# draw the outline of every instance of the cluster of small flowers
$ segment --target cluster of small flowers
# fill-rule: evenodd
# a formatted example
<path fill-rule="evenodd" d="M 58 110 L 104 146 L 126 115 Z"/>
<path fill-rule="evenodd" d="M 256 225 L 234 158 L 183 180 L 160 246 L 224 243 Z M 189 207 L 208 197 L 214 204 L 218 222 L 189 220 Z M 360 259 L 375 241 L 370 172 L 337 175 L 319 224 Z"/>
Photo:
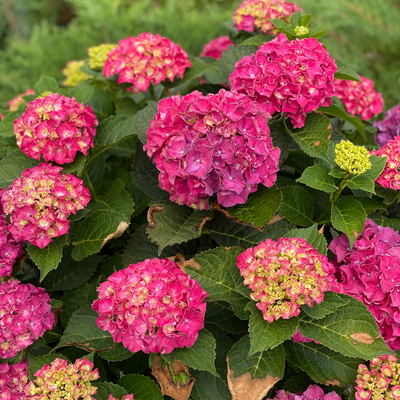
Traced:
<path fill-rule="evenodd" d="M 356 390 L 355 396 L 356 400 L 394 400 L 400 398 L 400 365 L 398 362 L 398 358 L 392 355 L 385 355 L 372 359 L 370 362 L 369 368 L 363 364 L 359 364 L 355 388 Z"/>
<path fill-rule="evenodd" d="M 124 346 L 132 352 L 142 351 L 146 353 L 153 352 L 166 354 L 172 352 L 174 348 L 190 347 L 197 339 L 198 333 L 204 326 L 204 319 L 206 307 L 204 300 L 208 295 L 197 282 L 181 271 L 176 263 L 166 259 L 159 260 L 154 258 L 128 267 L 111 275 L 99 288 L 99 299 L 93 303 L 93 309 L 99 313 L 97 324 L 101 329 L 109 331 L 116 343 L 122 342 Z"/>
<path fill-rule="evenodd" d="M 145 92 L 148 88 L 150 84 L 156 85 L 168 78 L 172 82 L 175 77 L 182 78 L 185 71 L 191 64 L 186 53 L 177 45 L 166 38 L 148 33 L 143 33 L 135 38 L 130 37 L 120 41 L 118 45 L 112 50 L 108 54 L 103 71 L 104 76 L 109 77 L 115 74 L 119 73 L 118 83 L 131 83 L 134 87 L 126 89 L 134 92 L 138 91 Z"/>
<path fill-rule="evenodd" d="M 129 394 L 124 396 L 120 399 L 123 400 L 134 400 L 133 394 Z M 108 400 L 120 400 L 116 398 L 110 394 Z"/>
<path fill-rule="evenodd" d="M 77 210 L 83 209 L 90 200 L 89 190 L 83 186 L 83 181 L 71 174 L 63 174 L 61 167 L 52 166 L 51 164 L 41 163 L 40 165 L 24 171 L 21 178 L 16 179 L 2 196 L 1 201 L 6 214 L 11 214 L 9 229 L 16 240 L 25 240 L 41 248 L 45 247 L 52 239 L 68 232 L 70 222 L 67 218 L 71 213 L 75 214 Z"/>
<path fill-rule="evenodd" d="M 342 100 L 347 110 L 352 116 L 359 115 L 362 120 L 367 120 L 382 112 L 383 108 L 383 101 L 382 94 L 376 91 L 372 80 L 359 76 L 361 82 L 336 79 L 335 82 L 336 97 Z"/>
<path fill-rule="evenodd" d="M 217 93 L 204 96 L 197 90 L 183 97 L 175 96 L 161 100 L 158 105 L 158 111 L 147 132 L 148 141 L 144 148 L 152 159 L 160 172 L 159 177 L 160 187 L 169 192 L 172 201 L 201 209 L 209 209 L 208 198 L 216 193 L 218 202 L 225 207 L 245 203 L 250 193 L 256 191 L 259 183 L 271 188 L 275 181 L 279 163 L 280 149 L 273 146 L 267 121 L 270 116 L 261 105 L 253 102 L 245 95 L 222 89 Z"/>
<path fill-rule="evenodd" d="M 23 98 L 25 96 L 30 95 L 34 95 L 35 93 L 36 92 L 32 89 L 28 89 L 27 91 L 17 96 L 8 102 L 9 108 L 9 110 L 7 111 L 13 112 L 18 110 L 19 106 L 26 102 L 25 101 Z"/>
<path fill-rule="evenodd" d="M 238 30 L 244 30 L 252 32 L 260 29 L 263 34 L 275 35 L 276 30 L 270 20 L 279 19 L 289 23 L 290 16 L 294 13 L 300 10 L 297 6 L 284 0 L 245 0 L 235 12 L 233 16 L 234 25 L 236 26 Z"/>
<path fill-rule="evenodd" d="M 332 261 L 336 269 L 336 276 L 346 294 L 350 295 L 363 302 L 375 317 L 382 336 L 390 348 L 394 350 L 400 350 L 400 234 L 392 228 L 379 226 L 368 218 L 363 231 L 358 237 L 351 251 L 347 236 L 343 234 L 332 241 L 328 248 L 336 255 Z"/>
<path fill-rule="evenodd" d="M 367 149 L 363 146 L 354 145 L 351 141 L 347 140 L 343 140 L 335 146 L 335 153 L 336 155 L 335 162 L 340 168 L 348 173 L 358 175 L 363 173 L 370 169 L 372 165 L 369 160 L 370 156 Z"/>
<path fill-rule="evenodd" d="M 386 112 L 383 120 L 379 122 L 375 121 L 372 125 L 377 128 L 376 142 L 381 146 L 385 145 L 388 141 L 393 139 L 397 136 L 400 136 L 400 104 L 399 104 Z"/>
<path fill-rule="evenodd" d="M 287 392 L 284 390 L 278 390 L 275 397 L 272 399 L 266 399 L 269 400 L 341 400 L 341 397 L 334 391 L 329 393 L 325 395 L 325 394 L 322 388 L 316 385 L 310 385 L 306 391 L 294 394 Z"/>
<path fill-rule="evenodd" d="M 51 329 L 55 320 L 55 316 L 51 311 L 50 298 L 43 288 L 38 288 L 30 284 L 21 284 L 16 280 L 9 280 L 0 286 L 0 358 L 10 358 L 16 355 L 20 350 L 24 349 L 44 334 L 45 331 Z"/>
<path fill-rule="evenodd" d="M 331 97 L 335 95 L 334 80 L 334 75 L 337 70 L 335 62 L 320 42 L 313 38 L 297 39 L 290 41 L 282 34 L 276 38 L 260 47 L 255 54 L 244 57 L 236 63 L 235 69 L 230 76 L 229 80 L 233 89 L 241 93 L 245 93 L 253 99 L 266 105 L 266 109 L 271 115 L 275 112 L 287 113 L 296 129 L 304 126 L 306 115 L 316 110 L 321 106 L 329 106 L 331 102 Z"/>
<path fill-rule="evenodd" d="M 5 400 L 25 400 L 25 389 L 28 382 L 28 360 L 22 360 L 24 361 L 14 364 L 8 364 L 8 362 L 3 362 L 0 366 L 0 399 Z"/>
<path fill-rule="evenodd" d="M 86 359 L 77 359 L 74 364 L 70 364 L 65 360 L 58 358 L 49 365 L 47 364 L 33 375 L 36 377 L 35 382 L 29 382 L 26 388 L 27 399 L 36 400 L 41 400 L 45 399 L 50 400 L 69 399 L 96 400 L 91 396 L 97 393 L 97 388 L 92 385 L 91 381 L 99 379 L 99 374 L 97 368 L 93 370 L 94 364 Z"/>
<path fill-rule="evenodd" d="M 201 55 L 203 57 L 208 57 L 216 59 L 220 59 L 222 55 L 222 53 L 228 49 L 230 45 L 234 45 L 229 36 L 223 36 L 212 40 L 206 45 L 204 47 L 203 51 Z"/>
<path fill-rule="evenodd" d="M 32 158 L 40 160 L 41 154 L 46 161 L 54 161 L 60 164 L 69 163 L 73 161 L 78 150 L 86 155 L 89 147 L 93 147 L 93 138 L 96 133 L 95 126 L 98 126 L 98 122 L 90 106 L 85 106 L 74 99 L 57 94 L 51 94 L 42 98 L 38 98 L 27 105 L 27 108 L 24 114 L 14 122 L 14 132 L 16 136 L 18 145 L 25 154 Z"/>
<path fill-rule="evenodd" d="M 107 59 L 108 54 L 117 46 L 114 44 L 102 44 L 102 45 L 91 47 L 88 49 L 89 63 L 89 67 L 94 70 L 102 70 Z"/>
<path fill-rule="evenodd" d="M 66 78 L 63 83 L 63 86 L 73 87 L 77 87 L 80 83 L 91 78 L 91 76 L 85 72 L 81 71 L 81 67 L 85 64 L 83 60 L 78 61 L 74 60 L 68 62 L 65 67 L 62 71 L 62 73 Z"/>
<path fill-rule="evenodd" d="M 287 319 L 299 315 L 301 305 L 306 304 L 312 307 L 315 301 L 319 304 L 323 300 L 325 291 L 336 290 L 335 268 L 329 262 L 326 256 L 322 255 L 302 238 L 279 238 L 277 242 L 269 239 L 253 248 L 249 248 L 238 256 L 237 264 L 244 279 L 244 284 L 249 285 L 254 292 L 251 296 L 253 300 L 257 301 L 256 305 L 263 313 L 264 319 L 271 322 L 280 318 Z"/>

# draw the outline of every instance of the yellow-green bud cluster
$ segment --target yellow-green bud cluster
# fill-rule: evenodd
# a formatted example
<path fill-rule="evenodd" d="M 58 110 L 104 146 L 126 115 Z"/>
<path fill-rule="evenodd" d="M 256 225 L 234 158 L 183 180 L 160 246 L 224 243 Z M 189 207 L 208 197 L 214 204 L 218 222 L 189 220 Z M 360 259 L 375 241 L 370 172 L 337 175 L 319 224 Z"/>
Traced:
<path fill-rule="evenodd" d="M 89 61 L 89 65 L 91 69 L 96 70 L 102 70 L 107 59 L 107 54 L 117 46 L 114 44 L 102 44 L 102 45 L 91 47 L 88 49 Z"/>
<path fill-rule="evenodd" d="M 305 35 L 309 34 L 309 28 L 304 26 L 296 26 L 294 29 L 294 31 L 295 35 L 299 37 Z"/>
<path fill-rule="evenodd" d="M 66 78 L 63 83 L 63 86 L 74 87 L 78 86 L 79 83 L 91 78 L 91 76 L 80 69 L 84 64 L 84 61 L 83 60 L 79 61 L 69 61 L 66 66 L 62 71 L 63 74 Z"/>
<path fill-rule="evenodd" d="M 342 140 L 341 142 L 336 145 L 335 150 L 336 156 L 335 161 L 338 166 L 343 170 L 349 173 L 358 175 L 363 173 L 370 169 L 372 165 L 369 160 L 370 156 L 367 149 L 363 146 L 358 146 L 347 140 L 347 141 Z"/>

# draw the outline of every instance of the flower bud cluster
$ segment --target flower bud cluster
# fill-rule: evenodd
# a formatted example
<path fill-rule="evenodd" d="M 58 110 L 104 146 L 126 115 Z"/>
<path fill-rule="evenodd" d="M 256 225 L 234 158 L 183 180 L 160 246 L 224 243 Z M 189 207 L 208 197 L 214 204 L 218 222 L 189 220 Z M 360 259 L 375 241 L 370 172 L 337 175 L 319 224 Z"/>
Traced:
<path fill-rule="evenodd" d="M 8 364 L 8 362 L 3 362 L 0 366 L 0 399 L 5 400 L 25 400 L 25 389 L 28 382 L 28 360 L 22 360 L 24 361 L 14 364 Z"/>
<path fill-rule="evenodd" d="M 24 171 L 21 178 L 16 179 L 2 196 L 1 200 L 5 213 L 11 215 L 9 230 L 16 240 L 25 240 L 41 248 L 45 247 L 52 239 L 68 232 L 70 223 L 67 218 L 71 213 L 75 214 L 77 210 L 83 209 L 90 200 L 89 190 L 83 185 L 83 181 L 71 174 L 61 174 L 62 168 L 53 166 L 42 162 L 40 165 Z"/>
<path fill-rule="evenodd" d="M 201 209 L 208 209 L 208 197 L 217 194 L 218 203 L 226 207 L 245 203 L 250 193 L 256 191 L 259 183 L 271 188 L 275 181 L 279 163 L 280 149 L 273 146 L 267 121 L 270 117 L 261 104 L 254 103 L 245 95 L 222 89 L 217 93 L 204 96 L 197 90 L 183 97 L 175 96 L 161 100 L 158 105 L 158 111 L 147 132 L 148 141 L 144 148 L 152 159 L 160 172 L 159 177 L 160 187 L 169 192 L 172 201 Z"/>
<path fill-rule="evenodd" d="M 78 87 L 79 83 L 91 78 L 91 76 L 80 69 L 84 64 L 83 60 L 78 61 L 74 60 L 67 62 L 65 67 L 62 71 L 62 73 L 66 78 L 63 83 L 63 86 L 74 87 Z"/>
<path fill-rule="evenodd" d="M 304 126 L 306 115 L 316 110 L 321 106 L 331 106 L 331 97 L 335 95 L 334 82 L 334 75 L 338 68 L 333 60 L 320 42 L 313 38 L 296 39 L 290 42 L 285 35 L 281 34 L 271 41 L 260 46 L 256 53 L 242 58 L 236 65 L 229 79 L 233 90 L 246 94 L 257 101 L 266 105 L 266 109 L 271 115 L 275 112 L 286 113 L 290 117 L 294 127 L 299 128 Z"/>
<path fill-rule="evenodd" d="M 35 93 L 36 92 L 32 89 L 28 89 L 27 91 L 17 96 L 8 102 L 9 109 L 8 110 L 8 111 L 13 112 L 18 110 L 19 106 L 26 102 L 25 101 L 23 98 L 25 96 L 30 95 L 34 95 Z"/>
<path fill-rule="evenodd" d="M 329 262 L 326 256 L 322 255 L 302 238 L 281 238 L 276 242 L 269 239 L 253 248 L 249 248 L 238 256 L 237 264 L 244 279 L 244 284 L 249 285 L 253 292 L 250 297 L 257 302 L 257 306 L 263 313 L 264 319 L 271 322 L 280 318 L 287 319 L 299 315 L 301 305 L 306 304 L 312 307 L 315 301 L 319 304 L 323 300 L 325 291 L 336 289 L 335 269 Z"/>
<path fill-rule="evenodd" d="M 287 392 L 284 390 L 278 390 L 275 397 L 272 399 L 266 399 L 269 400 L 341 400 L 341 398 L 335 391 L 325 394 L 323 389 L 317 385 L 310 385 L 306 391 L 294 394 Z"/>
<path fill-rule="evenodd" d="M 47 161 L 54 161 L 59 164 L 69 163 L 73 161 L 78 150 L 86 155 L 89 147 L 93 147 L 93 139 L 96 133 L 95 126 L 98 126 L 98 122 L 90 106 L 85 106 L 74 99 L 57 94 L 51 94 L 42 98 L 40 97 L 28 104 L 25 113 L 14 122 L 14 131 L 18 145 L 25 154 L 32 158 L 39 160 L 41 156 Z"/>
<path fill-rule="evenodd" d="M 110 332 L 115 342 L 120 342 L 132 352 L 142 351 L 146 353 L 153 352 L 166 354 L 172 352 L 174 348 L 190 347 L 197 339 L 198 333 L 204 326 L 204 319 L 206 307 L 204 300 L 208 295 L 197 282 L 181 271 L 176 263 L 166 259 L 160 259 L 153 258 L 130 266 L 113 274 L 104 282 L 99 285 L 99 299 L 93 303 L 93 309 L 98 312 L 97 325 L 102 329 Z"/>
<path fill-rule="evenodd" d="M 228 49 L 229 45 L 234 45 L 229 36 L 221 36 L 211 41 L 206 45 L 204 47 L 203 51 L 201 55 L 203 57 L 208 57 L 216 59 L 220 59 L 222 55 L 222 53 Z"/>
<path fill-rule="evenodd" d="M 33 375 L 36 377 L 35 382 L 29 382 L 26 389 L 27 399 L 36 400 L 57 400 L 61 399 L 92 400 L 96 400 L 91 396 L 97 393 L 97 388 L 92 385 L 91 381 L 99 379 L 99 374 L 97 368 L 93 370 L 94 364 L 86 359 L 77 359 L 74 364 L 62 359 L 58 358 L 49 365 L 47 364 Z"/>
<path fill-rule="evenodd" d="M 33 286 L 32 284 L 21 284 L 16 280 L 9 280 L 0 286 L 0 358 L 10 358 L 16 355 L 19 351 L 24 349 L 44 334 L 45 331 L 51 329 L 55 320 L 55 316 L 51 311 L 50 298 L 43 288 Z"/>
<path fill-rule="evenodd" d="M 372 125 L 377 128 L 376 142 L 381 146 L 385 145 L 388 141 L 393 139 L 397 136 L 400 136 L 400 104 L 399 104 L 386 112 L 384 120 L 377 122 L 376 120 Z"/>
<path fill-rule="evenodd" d="M 88 49 L 89 63 L 89 67 L 94 70 L 102 70 L 104 67 L 108 55 L 116 46 L 116 44 L 102 44 L 98 46 L 91 47 Z"/>
<path fill-rule="evenodd" d="M 293 30 L 295 35 L 298 37 L 309 34 L 310 30 L 308 27 L 304 26 L 295 26 Z"/>
<path fill-rule="evenodd" d="M 363 146 L 354 145 L 351 141 L 347 140 L 343 140 L 335 146 L 335 155 L 336 153 L 335 163 L 343 170 L 349 173 L 358 175 L 363 173 L 370 169 L 372 165 L 369 160 L 370 156 L 367 149 Z"/>
<path fill-rule="evenodd" d="M 135 38 L 130 37 L 120 41 L 118 45 L 112 50 L 108 54 L 103 71 L 104 76 L 109 77 L 115 74 L 119 73 L 118 83 L 131 83 L 134 87 L 127 90 L 135 91 L 145 92 L 148 88 L 150 84 L 157 85 L 168 78 L 172 83 L 175 77 L 182 78 L 185 71 L 191 64 L 186 53 L 178 45 L 159 35 L 153 35 L 149 33 L 143 33 Z"/>

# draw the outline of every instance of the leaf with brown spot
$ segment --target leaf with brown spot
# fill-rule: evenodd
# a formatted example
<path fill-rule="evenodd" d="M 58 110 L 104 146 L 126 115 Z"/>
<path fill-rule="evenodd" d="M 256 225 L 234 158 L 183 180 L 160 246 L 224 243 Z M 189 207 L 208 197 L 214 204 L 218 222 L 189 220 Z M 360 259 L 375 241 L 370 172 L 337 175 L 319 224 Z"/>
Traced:
<path fill-rule="evenodd" d="M 330 385 L 335 386 L 341 386 L 339 381 L 337 380 L 333 380 L 335 381 L 327 381 L 323 384 L 328 386 Z"/>
<path fill-rule="evenodd" d="M 350 337 L 358 342 L 365 344 L 372 344 L 377 340 L 367 333 L 363 332 L 357 332 L 359 333 L 354 333 L 350 335 Z"/>
<path fill-rule="evenodd" d="M 276 214 L 268 223 L 267 225 L 271 225 L 281 220 L 285 219 L 285 217 L 279 214 Z"/>
<path fill-rule="evenodd" d="M 321 141 L 318 141 L 314 142 L 315 147 L 316 146 L 319 146 L 321 143 Z"/>
<path fill-rule="evenodd" d="M 121 221 L 118 226 L 116 230 L 105 237 L 104 239 L 101 247 L 103 247 L 107 242 L 113 238 L 117 237 L 122 235 L 129 226 L 129 223 L 124 222 L 126 221 Z"/>
<path fill-rule="evenodd" d="M 179 252 L 176 256 L 168 258 L 172 261 L 176 262 L 180 268 L 182 272 L 186 273 L 186 267 L 191 267 L 195 269 L 200 270 L 200 264 L 195 261 L 194 258 L 193 258 L 189 260 L 185 260 L 184 256 L 180 253 Z"/>
<path fill-rule="evenodd" d="M 164 208 L 163 206 L 150 206 L 147 213 L 147 220 L 149 224 L 148 227 L 151 228 L 155 228 L 157 224 L 154 219 L 154 218 L 153 214 L 156 212 L 161 212 L 165 209 Z"/>

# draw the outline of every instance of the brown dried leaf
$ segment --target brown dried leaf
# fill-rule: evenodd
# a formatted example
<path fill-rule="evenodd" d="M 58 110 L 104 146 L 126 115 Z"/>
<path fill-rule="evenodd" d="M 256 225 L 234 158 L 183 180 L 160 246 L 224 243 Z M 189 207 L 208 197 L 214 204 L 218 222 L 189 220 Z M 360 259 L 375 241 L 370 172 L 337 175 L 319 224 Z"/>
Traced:
<path fill-rule="evenodd" d="M 147 213 L 147 219 L 149 224 L 148 227 L 151 228 L 155 228 L 157 224 L 154 219 L 154 218 L 153 214 L 156 212 L 161 212 L 165 209 L 164 208 L 163 206 L 150 206 Z"/>
<path fill-rule="evenodd" d="M 330 385 L 335 386 L 340 386 L 340 382 L 337 380 L 333 380 L 335 381 L 327 381 L 323 384 L 328 386 Z"/>
<path fill-rule="evenodd" d="M 122 235 L 129 226 L 129 223 L 124 222 L 126 221 L 121 221 L 117 228 L 114 232 L 110 234 L 104 239 L 101 247 L 102 247 L 110 240 L 115 237 Z"/>
<path fill-rule="evenodd" d="M 271 225 L 279 221 L 284 219 L 286 217 L 279 215 L 281 214 L 276 214 L 268 223 L 267 225 Z"/>
<path fill-rule="evenodd" d="M 179 253 L 172 257 L 169 257 L 170 260 L 176 262 L 179 266 L 182 272 L 186 273 L 186 269 L 185 268 L 190 266 L 190 267 L 200 270 L 200 264 L 195 261 L 194 258 L 187 260 L 185 260 L 184 256 L 180 253 Z"/>
<path fill-rule="evenodd" d="M 323 225 L 318 232 L 321 234 L 325 233 L 324 232 L 324 229 L 325 225 Z"/>
<path fill-rule="evenodd" d="M 194 226 L 192 229 L 197 232 L 202 230 L 202 229 L 207 221 L 211 221 L 213 219 L 210 217 L 204 217 L 203 216 L 202 221 L 199 226 Z"/>
<path fill-rule="evenodd" d="M 370 335 L 364 332 L 360 332 L 358 333 L 354 333 L 350 335 L 351 338 L 361 343 L 366 344 L 372 344 L 377 340 Z"/>

